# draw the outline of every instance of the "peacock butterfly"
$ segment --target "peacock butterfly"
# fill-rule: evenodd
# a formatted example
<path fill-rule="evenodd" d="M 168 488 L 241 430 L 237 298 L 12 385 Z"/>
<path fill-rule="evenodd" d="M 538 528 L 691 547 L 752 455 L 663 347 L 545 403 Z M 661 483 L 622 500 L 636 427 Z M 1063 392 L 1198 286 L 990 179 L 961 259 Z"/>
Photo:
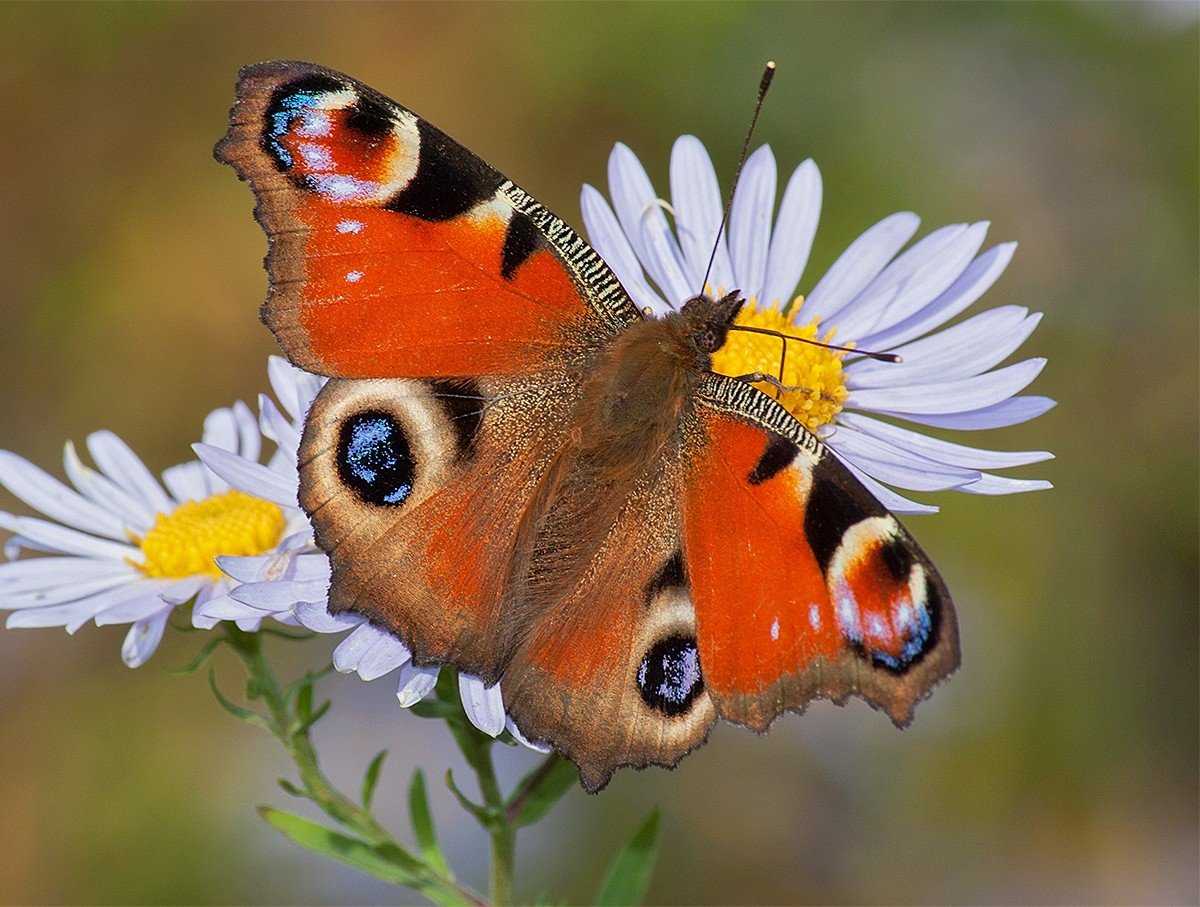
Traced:
<path fill-rule="evenodd" d="M 215 152 L 255 190 L 257 218 L 269 238 L 270 289 L 262 317 L 294 364 L 330 378 L 308 414 L 300 455 L 300 499 L 332 564 L 330 610 L 358 612 L 405 642 L 418 664 L 447 663 L 503 686 L 508 712 L 527 739 L 549 743 L 577 763 L 585 788 L 597 791 L 619 766 L 673 765 L 704 740 L 718 716 L 762 732 L 784 711 L 800 711 L 813 699 L 861 697 L 904 726 L 918 701 L 958 665 L 957 622 L 948 592 L 926 555 L 893 516 L 784 408 L 748 381 L 712 372 L 710 356 L 722 343 L 742 302 L 736 291 L 717 300 L 701 294 L 662 319 L 641 313 L 604 261 L 559 217 L 429 123 L 352 78 L 315 65 L 285 62 L 250 66 L 241 73 L 229 131 Z"/>

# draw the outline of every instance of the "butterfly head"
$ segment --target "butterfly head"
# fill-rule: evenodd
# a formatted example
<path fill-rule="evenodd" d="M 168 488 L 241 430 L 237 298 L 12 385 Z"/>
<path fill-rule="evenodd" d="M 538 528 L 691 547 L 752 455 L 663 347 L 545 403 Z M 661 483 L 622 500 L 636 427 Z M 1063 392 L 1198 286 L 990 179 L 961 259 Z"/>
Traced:
<path fill-rule="evenodd" d="M 685 301 L 679 312 L 679 317 L 687 323 L 688 332 L 696 348 L 703 354 L 710 355 L 718 350 L 725 342 L 728 331 L 745 302 L 739 291 L 735 290 L 715 300 L 706 294 L 698 294 Z"/>

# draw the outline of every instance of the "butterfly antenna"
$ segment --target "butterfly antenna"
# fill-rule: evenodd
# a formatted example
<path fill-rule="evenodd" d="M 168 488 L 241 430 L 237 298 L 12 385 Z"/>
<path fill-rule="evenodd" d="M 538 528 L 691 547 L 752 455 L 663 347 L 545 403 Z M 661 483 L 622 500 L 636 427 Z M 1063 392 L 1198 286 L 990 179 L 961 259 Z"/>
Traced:
<path fill-rule="evenodd" d="M 727 201 L 702 282 L 698 290 L 699 295 L 704 293 L 721 239 L 728 220 L 734 196 L 740 175 L 748 153 L 748 148 L 767 93 L 775 73 L 776 65 L 773 60 L 766 63 L 759 85 L 756 103 L 751 121 L 745 137 Z"/>
<path fill-rule="evenodd" d="M 858 354 L 877 361 L 891 363 L 900 363 L 904 360 L 900 355 L 893 353 L 868 351 L 854 347 L 836 345 L 768 329 L 735 324 L 727 326 L 729 331 L 738 331 L 772 336 L 785 340 L 792 340 L 832 350 Z M 783 364 L 782 360 L 780 368 L 782 374 Z M 786 354 L 786 341 L 784 345 Z"/>

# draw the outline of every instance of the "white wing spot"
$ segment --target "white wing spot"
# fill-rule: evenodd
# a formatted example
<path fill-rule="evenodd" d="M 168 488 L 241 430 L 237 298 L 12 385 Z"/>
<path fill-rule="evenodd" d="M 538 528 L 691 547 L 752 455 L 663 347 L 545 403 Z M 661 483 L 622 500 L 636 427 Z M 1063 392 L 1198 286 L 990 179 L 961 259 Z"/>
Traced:
<path fill-rule="evenodd" d="M 779 638 L 780 632 L 780 623 L 778 617 L 775 617 L 770 628 L 770 635 L 772 640 L 776 642 Z"/>
<path fill-rule="evenodd" d="M 338 233 L 344 234 L 348 233 L 352 233 L 356 234 L 361 232 L 364 226 L 363 222 L 356 220 L 347 219 L 338 222 L 336 229 Z"/>
<path fill-rule="evenodd" d="M 821 626 L 821 620 L 820 611 L 818 605 L 814 603 L 809 606 L 808 618 L 811 628 L 815 631 L 819 631 Z"/>
<path fill-rule="evenodd" d="M 351 283 L 355 283 L 361 280 L 363 276 L 364 276 L 362 271 L 353 270 L 346 273 L 345 278 L 346 282 Z"/>

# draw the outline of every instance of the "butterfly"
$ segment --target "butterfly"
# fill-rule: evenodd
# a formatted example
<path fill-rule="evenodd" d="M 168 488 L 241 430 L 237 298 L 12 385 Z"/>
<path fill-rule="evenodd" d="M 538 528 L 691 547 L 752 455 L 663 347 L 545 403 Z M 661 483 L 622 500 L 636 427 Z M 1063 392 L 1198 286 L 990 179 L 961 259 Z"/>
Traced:
<path fill-rule="evenodd" d="M 809 430 L 751 381 L 715 373 L 710 366 L 743 303 L 736 291 L 715 299 L 702 293 L 662 319 L 640 312 L 607 265 L 574 230 L 519 187 L 417 115 L 352 78 L 310 63 L 276 62 L 248 67 L 241 72 L 228 132 L 215 151 L 255 191 L 257 219 L 269 237 L 269 293 L 261 315 L 293 364 L 330 378 L 308 412 L 299 455 L 301 502 L 332 565 L 329 611 L 358 613 L 405 642 L 417 664 L 448 664 L 502 686 L 508 713 L 526 739 L 551 745 L 576 763 L 585 789 L 599 790 L 620 766 L 673 765 L 704 741 L 718 717 L 763 733 L 780 713 L 803 710 L 813 699 L 862 698 L 904 727 L 921 699 L 959 664 L 956 618 L 946 586 L 918 544 Z"/>

